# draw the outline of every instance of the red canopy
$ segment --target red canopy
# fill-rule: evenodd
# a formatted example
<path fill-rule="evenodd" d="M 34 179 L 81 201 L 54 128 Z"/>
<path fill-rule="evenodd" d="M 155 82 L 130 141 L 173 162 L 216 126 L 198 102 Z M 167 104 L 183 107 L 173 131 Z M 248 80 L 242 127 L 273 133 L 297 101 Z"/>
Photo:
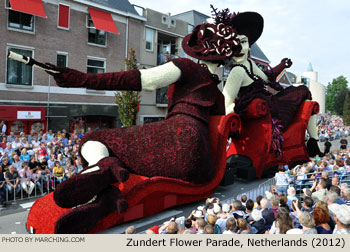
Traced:
<path fill-rule="evenodd" d="M 46 18 L 48 16 L 46 16 L 42 1 L 43 0 L 10 0 L 11 9 L 17 11 L 33 15 L 44 17 Z"/>
<path fill-rule="evenodd" d="M 96 29 L 102 30 L 114 33 L 119 34 L 119 32 L 112 18 L 112 14 L 108 13 L 98 10 L 90 8 L 88 8 L 89 11 L 93 22 Z"/>

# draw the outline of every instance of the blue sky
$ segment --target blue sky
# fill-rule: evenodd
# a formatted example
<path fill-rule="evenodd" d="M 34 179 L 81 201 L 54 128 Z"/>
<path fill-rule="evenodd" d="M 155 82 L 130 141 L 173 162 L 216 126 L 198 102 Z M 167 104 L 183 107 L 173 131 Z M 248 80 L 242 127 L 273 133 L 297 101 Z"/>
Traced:
<path fill-rule="evenodd" d="M 333 78 L 344 75 L 350 83 L 350 1 L 346 0 L 251 0 L 223 0 L 219 1 L 207 0 L 160 0 L 151 0 L 147 1 L 141 0 L 129 0 L 130 3 L 139 5 L 143 7 L 153 9 L 163 13 L 169 12 L 173 15 L 194 9 L 207 15 L 211 16 L 210 4 L 219 9 L 228 8 L 232 11 L 238 12 L 251 11 L 255 11 L 261 14 L 264 19 L 264 31 L 257 43 L 269 59 L 272 66 L 278 64 L 282 58 L 287 57 L 292 59 L 293 65 L 289 70 L 294 73 L 299 75 L 306 70 L 311 61 L 314 71 L 318 72 L 318 81 L 326 86 L 331 82 Z"/>

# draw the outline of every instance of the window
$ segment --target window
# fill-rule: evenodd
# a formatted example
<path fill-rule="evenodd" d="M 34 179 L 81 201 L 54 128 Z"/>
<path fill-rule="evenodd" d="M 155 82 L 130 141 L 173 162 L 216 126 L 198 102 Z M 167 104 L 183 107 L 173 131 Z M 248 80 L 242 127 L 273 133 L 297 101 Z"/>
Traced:
<path fill-rule="evenodd" d="M 59 8 L 58 23 L 58 27 L 65 29 L 69 29 L 70 10 L 70 7 L 66 5 L 59 4 Z"/>
<path fill-rule="evenodd" d="M 93 22 L 89 14 L 88 21 L 88 42 L 94 44 L 102 45 L 106 45 L 106 32 L 102 30 L 95 29 Z"/>
<path fill-rule="evenodd" d="M 153 30 L 148 28 L 146 28 L 146 50 L 154 51 L 153 50 Z"/>
<path fill-rule="evenodd" d="M 67 67 L 68 63 L 67 65 L 67 61 L 68 55 L 65 53 L 57 53 L 57 62 L 56 60 L 57 66 L 62 67 Z"/>
<path fill-rule="evenodd" d="M 89 59 L 87 59 L 87 73 L 104 73 L 105 71 L 105 60 Z"/>
<path fill-rule="evenodd" d="M 20 30 L 34 32 L 34 16 L 29 14 L 19 12 L 11 10 L 9 10 L 8 17 L 8 27 Z"/>
<path fill-rule="evenodd" d="M 26 85 L 32 85 L 32 67 L 24 64 L 20 62 L 7 58 L 7 71 L 6 82 L 7 84 Z M 8 50 L 26 56 L 31 57 L 33 56 L 31 50 L 27 50 L 9 47 Z"/>
<path fill-rule="evenodd" d="M 157 89 L 156 92 L 156 102 L 157 106 L 162 106 L 160 107 L 167 106 L 168 102 L 167 92 L 168 88 L 169 87 L 162 87 L 164 88 Z"/>
<path fill-rule="evenodd" d="M 165 119 L 165 117 L 163 116 L 143 116 L 143 124 L 145 124 L 155 122 L 161 121 Z"/>

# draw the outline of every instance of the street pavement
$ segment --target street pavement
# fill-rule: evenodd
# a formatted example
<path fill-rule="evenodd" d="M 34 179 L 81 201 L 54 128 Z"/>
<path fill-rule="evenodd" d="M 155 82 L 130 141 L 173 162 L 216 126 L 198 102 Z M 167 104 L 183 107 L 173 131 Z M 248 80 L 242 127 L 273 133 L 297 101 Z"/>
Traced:
<path fill-rule="evenodd" d="M 138 233 L 141 233 L 150 227 L 161 224 L 166 221 L 175 216 L 178 217 L 184 216 L 186 219 L 190 213 L 200 205 L 204 205 L 205 199 L 203 200 L 183 205 L 173 207 L 165 210 L 157 214 L 137 220 L 122 224 L 104 231 L 101 233 L 110 234 L 115 233 L 113 234 L 123 233 L 127 227 L 132 225 L 136 227 Z M 35 200 L 36 199 L 29 199 L 27 200 L 23 200 L 10 203 L 6 208 L 0 208 L 0 234 L 28 234 L 28 233 L 25 227 L 26 220 L 30 209 Z M 266 178 L 260 179 L 256 179 L 252 181 L 247 181 L 236 178 L 233 184 L 225 187 L 219 186 L 211 197 L 218 197 L 224 202 L 230 202 L 236 199 L 237 196 L 256 188 L 267 180 Z M 339 150 L 339 143 L 340 139 L 333 141 L 331 151 Z M 324 148 L 324 143 L 320 142 L 321 152 Z M 350 139 L 347 138 L 347 139 L 350 144 Z"/>

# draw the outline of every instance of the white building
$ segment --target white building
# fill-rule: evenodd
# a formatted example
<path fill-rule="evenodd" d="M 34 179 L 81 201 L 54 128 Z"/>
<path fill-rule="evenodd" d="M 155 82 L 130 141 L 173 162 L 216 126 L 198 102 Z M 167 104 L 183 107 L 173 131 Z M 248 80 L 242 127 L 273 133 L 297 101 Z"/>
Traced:
<path fill-rule="evenodd" d="M 310 63 L 306 72 L 303 72 L 301 76 L 297 76 L 297 83 L 302 83 L 306 85 L 310 89 L 312 96 L 313 100 L 318 102 L 320 106 L 320 113 L 325 113 L 325 97 L 326 87 L 322 84 L 318 82 L 318 72 L 315 72 L 312 67 L 311 63 Z"/>

